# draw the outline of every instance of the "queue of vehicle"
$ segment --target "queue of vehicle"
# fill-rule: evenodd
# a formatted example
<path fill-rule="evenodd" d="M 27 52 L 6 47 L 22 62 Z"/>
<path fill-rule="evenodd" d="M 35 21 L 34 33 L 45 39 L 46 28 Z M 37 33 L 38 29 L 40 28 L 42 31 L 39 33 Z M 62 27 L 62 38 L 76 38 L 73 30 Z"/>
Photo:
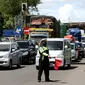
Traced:
<path fill-rule="evenodd" d="M 24 62 L 36 64 L 35 65 L 38 70 L 39 62 L 39 57 L 40 57 L 38 48 L 40 47 L 36 44 L 37 43 L 31 40 L 18 40 L 16 41 L 1 41 L 0 44 L 1 45 L 0 48 L 0 66 L 2 66 L 12 68 L 13 65 L 17 65 L 17 67 L 21 67 L 19 66 L 24 63 Z M 42 41 L 45 39 L 47 40 L 47 44 L 49 51 L 49 63 L 50 61 L 49 66 L 52 67 L 53 67 L 55 63 L 55 59 L 58 59 L 62 61 L 61 67 L 64 67 L 65 69 L 65 66 L 69 67 L 70 69 L 72 60 L 79 60 L 83 57 L 85 52 L 84 49 L 84 43 L 74 42 L 76 43 L 71 43 L 69 39 L 61 38 L 43 38 L 40 42 L 40 46 L 42 45 Z"/>

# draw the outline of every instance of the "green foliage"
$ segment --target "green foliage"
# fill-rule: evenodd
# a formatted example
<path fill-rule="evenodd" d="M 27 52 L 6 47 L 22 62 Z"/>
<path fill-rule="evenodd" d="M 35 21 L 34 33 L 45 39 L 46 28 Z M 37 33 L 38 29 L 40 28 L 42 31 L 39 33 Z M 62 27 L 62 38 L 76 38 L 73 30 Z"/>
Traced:
<path fill-rule="evenodd" d="M 5 14 L 4 15 L 4 24 L 3 28 L 10 28 L 10 25 L 12 28 L 13 24 L 13 17 L 11 15 Z"/>
<path fill-rule="evenodd" d="M 21 9 L 21 2 L 20 4 L 21 0 L 5 0 L 3 7 L 3 8 L 5 12 L 6 13 L 11 15 L 14 16 L 19 14 Z"/>
<path fill-rule="evenodd" d="M 0 11 L 0 29 L 2 29 L 4 22 L 4 17 L 2 13 Z"/>
<path fill-rule="evenodd" d="M 40 2 L 40 0 L 5 0 L 3 6 L 3 8 L 4 12 L 13 16 L 18 15 L 21 11 L 21 3 L 26 2 L 27 2 L 28 6 L 28 10 L 29 8 L 30 7 L 34 7 L 33 10 L 37 10 L 37 6 L 36 8 L 37 4 L 41 3 Z"/>
<path fill-rule="evenodd" d="M 36 4 L 40 4 L 40 0 L 22 0 L 22 2 L 27 2 L 28 6 L 28 7 L 32 6 L 36 7 L 38 5 Z"/>
<path fill-rule="evenodd" d="M 0 5 L 4 3 L 5 0 L 0 0 Z"/>
<path fill-rule="evenodd" d="M 4 28 L 9 28 L 9 25 L 13 25 L 13 19 L 16 15 L 20 14 L 21 10 L 21 3 L 25 2 L 26 3 L 27 1 L 28 7 L 28 11 L 30 6 L 32 9 L 32 10 L 37 11 L 38 11 L 37 8 L 37 6 L 40 2 L 40 0 L 0 0 L 0 10 L 3 15 L 4 15 L 3 20 L 4 18 L 4 25 L 3 23 L 4 27 L 3 25 Z M 28 12 L 29 14 L 29 11 Z M 2 25 L 1 24 L 1 26 L 2 26 Z"/>

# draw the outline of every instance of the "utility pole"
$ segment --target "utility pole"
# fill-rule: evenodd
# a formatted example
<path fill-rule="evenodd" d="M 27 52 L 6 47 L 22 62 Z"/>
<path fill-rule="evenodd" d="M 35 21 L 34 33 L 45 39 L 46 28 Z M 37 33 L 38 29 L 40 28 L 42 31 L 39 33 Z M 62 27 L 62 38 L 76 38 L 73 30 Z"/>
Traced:
<path fill-rule="evenodd" d="M 70 15 L 68 18 L 68 22 L 70 23 Z"/>

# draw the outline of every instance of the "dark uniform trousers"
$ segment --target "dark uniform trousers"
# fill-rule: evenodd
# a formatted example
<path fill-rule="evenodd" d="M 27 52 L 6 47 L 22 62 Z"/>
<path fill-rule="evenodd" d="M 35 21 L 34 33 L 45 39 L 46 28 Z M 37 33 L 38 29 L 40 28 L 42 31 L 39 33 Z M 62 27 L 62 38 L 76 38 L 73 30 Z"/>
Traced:
<path fill-rule="evenodd" d="M 38 80 L 41 80 L 42 73 L 44 70 L 45 77 L 45 81 L 48 81 L 49 79 L 49 60 L 48 56 L 44 56 L 44 60 L 43 61 L 40 57 L 39 62 L 39 67 L 38 76 Z M 48 50 L 43 51 L 48 54 Z"/>

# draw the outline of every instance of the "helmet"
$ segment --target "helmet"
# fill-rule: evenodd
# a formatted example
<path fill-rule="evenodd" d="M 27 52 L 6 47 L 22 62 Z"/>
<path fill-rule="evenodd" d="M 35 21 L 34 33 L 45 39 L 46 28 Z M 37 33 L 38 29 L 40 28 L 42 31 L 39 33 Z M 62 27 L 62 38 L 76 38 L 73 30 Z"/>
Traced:
<path fill-rule="evenodd" d="M 42 46 L 47 46 L 47 41 L 45 40 L 42 41 Z"/>

